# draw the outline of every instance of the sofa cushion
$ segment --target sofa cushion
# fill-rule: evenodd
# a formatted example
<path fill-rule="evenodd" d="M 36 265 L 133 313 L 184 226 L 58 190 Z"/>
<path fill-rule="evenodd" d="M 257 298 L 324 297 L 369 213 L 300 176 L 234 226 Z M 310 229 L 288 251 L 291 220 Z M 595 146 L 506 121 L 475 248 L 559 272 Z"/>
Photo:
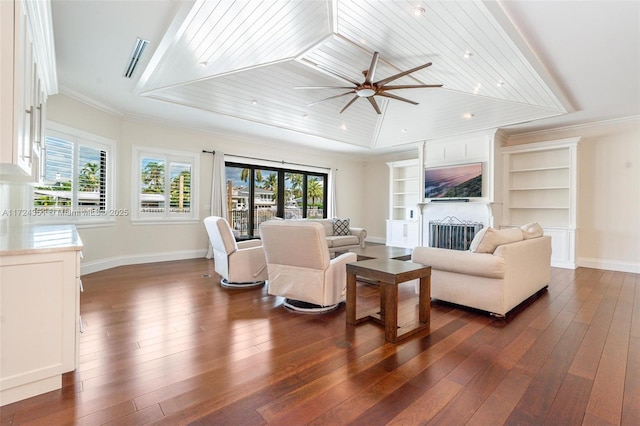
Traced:
<path fill-rule="evenodd" d="M 429 247 L 417 247 L 413 249 L 412 258 L 412 262 L 419 263 L 430 266 L 435 270 L 451 272 L 468 275 L 471 281 L 473 276 L 500 279 L 504 277 L 505 269 L 505 261 L 503 257 L 493 255 L 484 253 L 473 253 L 469 251 L 463 251 Z"/>
<path fill-rule="evenodd" d="M 541 237 L 544 233 L 542 227 L 537 223 L 531 223 L 523 225 L 519 228 L 523 231 L 523 236 L 525 240 L 535 238 Z"/>
<path fill-rule="evenodd" d="M 350 223 L 350 219 L 344 219 L 334 218 L 333 221 L 333 235 L 339 236 L 343 236 L 350 235 L 350 231 L 349 229 Z"/>
<path fill-rule="evenodd" d="M 345 246 L 358 245 L 360 242 L 358 236 L 352 235 L 347 235 L 345 236 L 329 236 L 325 239 L 327 239 L 327 243 L 329 248 L 343 247 Z"/>
<path fill-rule="evenodd" d="M 524 239 L 523 232 L 520 228 L 510 228 L 499 230 L 497 230 L 491 227 L 487 227 L 478 232 L 472 241 L 470 247 L 470 252 L 483 253 L 493 253 L 498 246 L 505 244 L 521 241 Z"/>

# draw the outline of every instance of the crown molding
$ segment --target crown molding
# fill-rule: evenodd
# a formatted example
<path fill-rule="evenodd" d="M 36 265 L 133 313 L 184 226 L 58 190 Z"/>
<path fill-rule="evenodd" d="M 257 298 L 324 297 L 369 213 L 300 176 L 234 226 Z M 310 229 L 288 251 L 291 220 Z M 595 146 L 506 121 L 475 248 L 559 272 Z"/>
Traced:
<path fill-rule="evenodd" d="M 75 100 L 97 109 L 109 114 L 122 118 L 126 115 L 118 110 L 103 103 L 70 88 L 66 86 L 59 86 L 59 93 L 69 97 Z"/>

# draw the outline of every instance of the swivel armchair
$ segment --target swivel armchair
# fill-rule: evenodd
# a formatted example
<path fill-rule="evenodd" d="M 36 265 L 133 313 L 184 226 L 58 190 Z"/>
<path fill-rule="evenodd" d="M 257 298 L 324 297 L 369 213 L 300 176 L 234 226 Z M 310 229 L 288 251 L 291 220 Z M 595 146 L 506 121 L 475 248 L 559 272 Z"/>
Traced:
<path fill-rule="evenodd" d="M 213 255 L 215 270 L 222 278 L 221 283 L 222 287 L 237 288 L 244 288 L 264 285 L 267 276 L 267 271 L 264 251 L 260 240 L 251 240 L 236 242 L 228 222 L 223 217 L 211 216 L 204 219 L 204 223 L 213 249 Z"/>
<path fill-rule="evenodd" d="M 284 306 L 292 311 L 311 313 L 327 312 L 336 308 L 346 297 L 346 263 L 354 262 L 358 259 L 355 253 L 345 253 L 331 260 L 324 229 L 321 224 L 309 221 L 267 221 L 260 224 L 260 233 L 266 258 L 269 278 L 268 294 L 285 297 Z"/>

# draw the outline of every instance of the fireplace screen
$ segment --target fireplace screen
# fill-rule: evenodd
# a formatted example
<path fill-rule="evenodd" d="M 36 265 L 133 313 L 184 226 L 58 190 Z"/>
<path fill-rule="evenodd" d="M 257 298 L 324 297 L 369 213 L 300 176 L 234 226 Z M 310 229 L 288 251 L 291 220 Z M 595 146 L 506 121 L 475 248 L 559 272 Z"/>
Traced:
<path fill-rule="evenodd" d="M 483 227 L 482 223 L 462 221 L 454 217 L 448 217 L 442 220 L 429 222 L 429 246 L 434 247 L 458 250 L 468 250 L 471 243 L 474 237 Z"/>

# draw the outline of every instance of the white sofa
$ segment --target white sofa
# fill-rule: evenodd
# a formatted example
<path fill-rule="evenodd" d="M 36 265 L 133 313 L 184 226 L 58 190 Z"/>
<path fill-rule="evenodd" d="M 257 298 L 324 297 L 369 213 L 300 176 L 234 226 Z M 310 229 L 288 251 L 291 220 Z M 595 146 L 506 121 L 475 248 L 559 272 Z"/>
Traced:
<path fill-rule="evenodd" d="M 308 221 L 320 223 L 323 226 L 330 254 L 339 251 L 346 251 L 352 248 L 365 247 L 365 241 L 367 234 L 366 230 L 363 228 L 348 226 L 348 235 L 337 235 L 335 224 L 335 219 L 328 218 L 326 219 L 308 219 Z"/>
<path fill-rule="evenodd" d="M 490 312 L 494 316 L 503 317 L 512 309 L 539 291 L 548 286 L 551 276 L 551 237 L 542 235 L 542 229 L 536 224 L 529 224 L 524 227 L 496 231 L 492 228 L 483 229 L 473 240 L 469 251 L 460 251 L 428 247 L 416 247 L 412 254 L 412 262 L 432 266 L 431 283 L 431 298 Z"/>

